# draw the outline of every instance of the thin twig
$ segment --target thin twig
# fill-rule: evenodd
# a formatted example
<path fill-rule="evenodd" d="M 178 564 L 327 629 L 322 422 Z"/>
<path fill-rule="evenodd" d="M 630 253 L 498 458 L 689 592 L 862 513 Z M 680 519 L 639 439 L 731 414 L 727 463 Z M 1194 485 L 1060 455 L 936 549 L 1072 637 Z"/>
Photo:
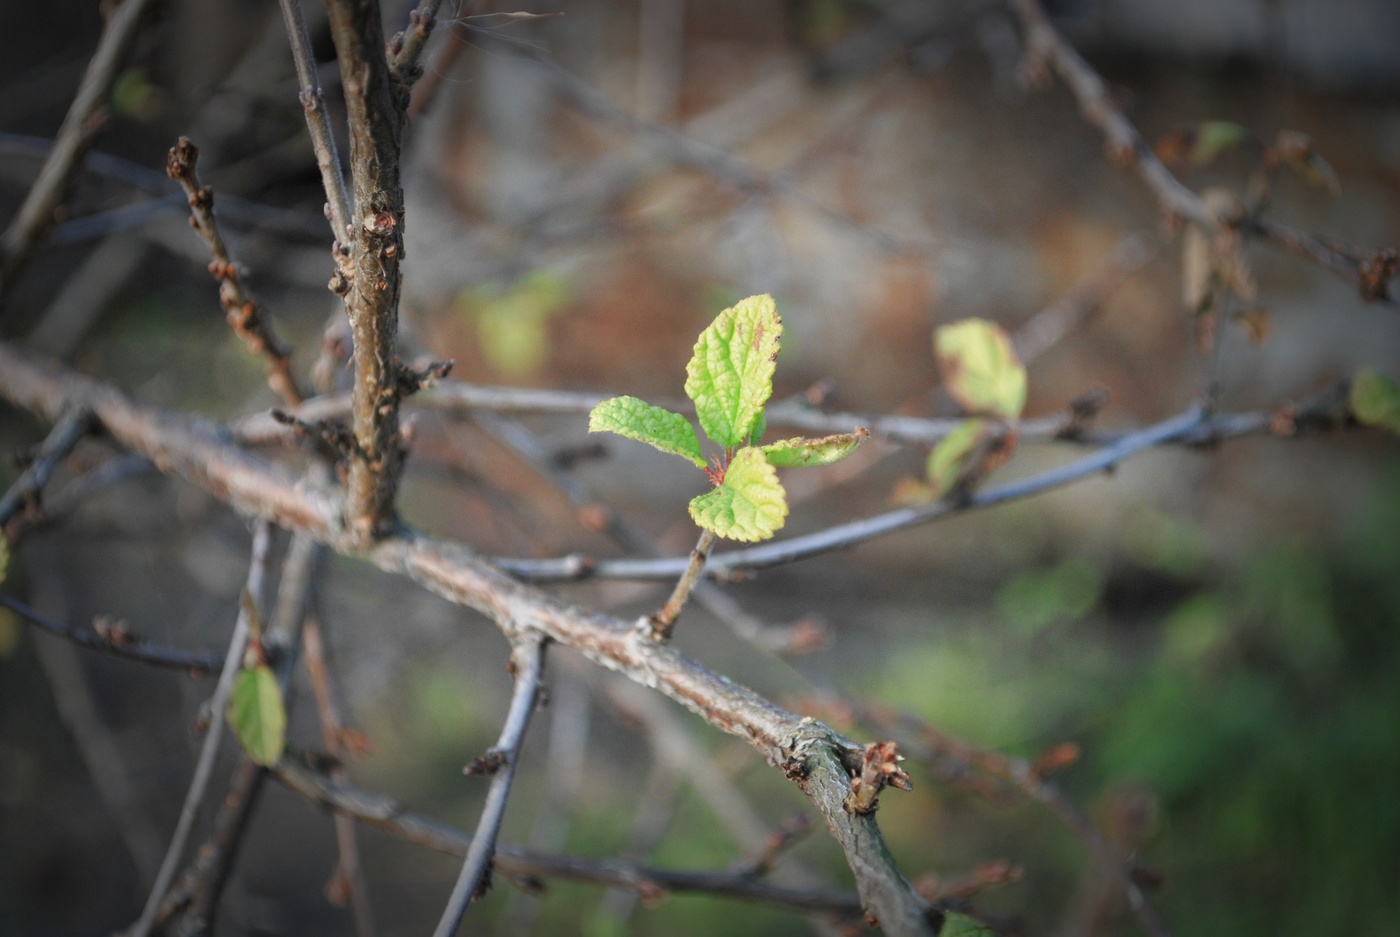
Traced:
<path fill-rule="evenodd" d="M 1274 222 L 1218 216 L 1197 194 L 1180 182 L 1155 154 L 1113 98 L 1106 82 L 1054 27 L 1037 0 L 1012 0 L 1011 6 L 1021 23 L 1031 72 L 1042 71 L 1047 63 L 1058 73 L 1073 94 L 1085 119 L 1104 133 L 1109 159 L 1119 165 L 1131 165 L 1151 188 L 1164 212 L 1213 232 L 1225 226 L 1243 227 L 1274 245 L 1311 260 L 1352 284 L 1366 301 L 1397 305 L 1397 300 L 1388 294 L 1386 281 L 1394 274 L 1394 251 L 1374 251 L 1370 260 L 1388 255 L 1391 265 L 1380 264 L 1382 276 L 1368 271 L 1367 261 L 1356 249 L 1338 249 L 1324 241 Z"/>
<path fill-rule="evenodd" d="M 184 801 L 178 823 L 160 870 L 140 918 L 130 931 L 130 937 L 147 937 L 166 892 L 173 881 L 190 834 L 205 796 L 223 736 L 224 718 L 235 676 L 241 667 L 250 629 L 248 602 L 243 602 L 240 607 L 218 683 L 210 702 L 209 724 L 191 784 Z M 262 591 L 271 527 L 266 521 L 257 523 L 254 532 L 252 554 L 245 592 L 255 601 Z"/>
<path fill-rule="evenodd" d="M 331 679 L 327 651 L 321 635 L 319 617 L 311 616 L 307 620 L 303 636 L 304 662 L 315 700 L 322 733 L 323 746 L 335 765 L 330 771 L 331 780 L 341 783 L 348 781 L 348 773 L 344 767 L 343 722 Z M 367 884 L 359 856 L 358 842 L 353 818 L 342 811 L 335 811 L 334 824 L 338 848 L 338 864 L 327 890 L 336 904 L 336 896 L 348 897 L 354 917 L 357 937 L 370 937 L 375 931 Z"/>
<path fill-rule="evenodd" d="M 27 264 L 31 255 L 53 223 L 55 210 L 62 203 L 100 124 L 99 112 L 136 37 L 144 15 L 153 4 L 151 0 L 125 0 L 111 11 L 100 39 L 47 158 L 19 210 L 0 238 L 0 304 L 4 300 Z"/>
<path fill-rule="evenodd" d="M 545 655 L 545 642 L 540 634 L 527 633 L 516 642 L 512 659 L 515 675 L 515 687 L 507 717 L 496 745 L 488 754 L 493 766 L 493 778 L 476 832 L 468 849 L 463 867 L 435 933 L 435 937 L 449 937 L 456 933 L 469 904 L 490 887 L 489 871 L 526 730 L 538 700 Z"/>
<path fill-rule="evenodd" d="M 32 461 L 0 499 L 0 530 L 31 501 L 36 500 L 58 463 L 68 456 L 82 438 L 92 431 L 94 425 L 91 413 L 81 408 L 76 408 L 59 419 L 40 446 Z"/>
<path fill-rule="evenodd" d="M 177 650 L 131 639 L 122 629 L 105 633 L 94 630 L 74 628 L 57 621 L 7 595 L 0 593 L 0 603 L 33 625 L 78 645 L 151 665 L 182 670 L 195 677 L 203 677 L 217 672 L 222 662 L 220 656 L 211 652 Z"/>
<path fill-rule="evenodd" d="M 638 628 L 649 639 L 664 643 L 670 639 L 676 621 L 691 593 L 701 580 L 705 565 L 717 536 L 710 529 L 703 529 L 690 555 L 689 562 L 668 599 L 661 609 L 639 621 Z"/>
<path fill-rule="evenodd" d="M 656 897 L 667 891 L 707 894 L 756 902 L 800 912 L 826 913 L 859 918 L 863 908 L 856 894 L 831 890 L 786 888 L 732 873 L 678 872 L 625 861 L 546 855 L 499 843 L 495 850 L 495 873 L 527 881 L 548 878 L 634 890 Z M 338 810 L 391 836 L 452 856 L 465 857 L 472 840 L 464 833 L 409 812 L 392 799 L 340 784 L 285 757 L 273 773 L 285 787 L 321 807 Z"/>
<path fill-rule="evenodd" d="M 300 86 L 300 100 L 305 112 L 308 129 L 327 198 L 326 209 L 335 242 L 344 243 L 348 240 L 352 206 L 319 78 L 300 0 L 279 0 Z"/>
<path fill-rule="evenodd" d="M 393 37 L 389 46 L 391 72 L 403 95 L 407 95 L 422 72 L 419 62 L 427 42 L 437 22 L 437 13 L 442 0 L 421 0 L 417 8 L 410 12 L 409 28 Z"/>
<path fill-rule="evenodd" d="M 213 258 L 208 268 L 219 283 L 219 299 L 230 325 L 253 354 L 266 357 L 269 370 L 268 383 L 287 405 L 296 407 L 304 400 L 291 371 L 291 353 L 275 334 L 269 321 L 261 314 L 260 305 L 246 288 L 240 270 L 229 254 L 214 215 L 214 193 L 212 187 L 201 186 L 197 173 L 198 149 L 188 138 L 182 136 L 175 147 L 170 148 L 166 173 L 178 182 L 185 191 L 191 211 L 191 224 L 205 242 Z"/>
<path fill-rule="evenodd" d="M 346 521 L 353 534 L 366 544 L 385 534 L 394 526 L 394 501 L 404 457 L 398 414 L 403 368 L 396 354 L 401 262 L 404 250 L 404 204 L 399 162 L 405 102 L 395 90 L 384 54 L 385 45 L 378 3 L 351 0 L 327 0 L 331 36 L 336 47 L 347 108 L 354 213 L 347 233 L 351 272 L 344 299 L 353 334 L 355 374 L 352 426 L 358 448 L 349 470 Z"/>

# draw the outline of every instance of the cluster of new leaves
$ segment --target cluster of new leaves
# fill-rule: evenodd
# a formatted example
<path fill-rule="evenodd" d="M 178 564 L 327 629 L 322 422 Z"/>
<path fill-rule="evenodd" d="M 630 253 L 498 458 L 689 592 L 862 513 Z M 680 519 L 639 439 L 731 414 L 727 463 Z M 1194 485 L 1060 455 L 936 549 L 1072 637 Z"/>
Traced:
<path fill-rule="evenodd" d="M 984 475 L 1005 462 L 1016 448 L 1017 429 L 1027 395 L 1027 375 L 1004 329 L 983 319 L 967 319 L 934 330 L 934 349 L 947 392 L 969 415 L 934 447 L 926 462 L 926 480 L 901 487 L 900 498 L 911 501 L 926 501 L 970 491 Z"/>
<path fill-rule="evenodd" d="M 864 430 L 818 438 L 792 438 L 760 446 L 765 427 L 764 408 L 772 393 L 772 383 L 783 325 L 770 294 L 750 297 L 723 311 L 700 335 L 687 368 L 685 391 L 694 404 L 698 421 L 706 436 L 723 450 L 710 466 L 694 427 L 686 417 L 626 395 L 601 402 L 590 414 L 589 432 L 613 432 L 687 459 L 706 472 L 715 487 L 690 501 L 690 514 L 699 526 L 725 538 L 748 542 L 768 539 L 784 525 L 788 512 L 786 493 L 774 469 L 831 464 L 849 455 L 869 434 Z"/>

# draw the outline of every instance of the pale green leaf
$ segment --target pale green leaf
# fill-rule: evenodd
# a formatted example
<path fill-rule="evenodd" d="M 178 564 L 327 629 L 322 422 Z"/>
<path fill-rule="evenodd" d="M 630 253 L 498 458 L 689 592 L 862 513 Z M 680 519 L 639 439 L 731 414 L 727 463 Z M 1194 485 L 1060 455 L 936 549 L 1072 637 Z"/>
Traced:
<path fill-rule="evenodd" d="M 792 438 L 776 442 L 762 447 L 762 451 L 771 465 L 779 468 L 828 465 L 841 460 L 852 454 L 861 443 L 869 437 L 869 431 L 859 427 L 854 433 L 832 435 L 819 438 Z"/>
<path fill-rule="evenodd" d="M 700 425 L 709 437 L 726 449 L 748 443 L 764 407 L 772 392 L 772 380 L 783 326 L 771 295 L 764 294 L 750 297 L 725 310 L 701 333 L 687 368 L 686 393 L 694 401 Z"/>
<path fill-rule="evenodd" d="M 287 719 L 283 699 L 275 676 L 267 665 L 242 669 L 235 678 L 226 717 L 242 748 L 254 763 L 266 767 L 274 766 L 282 755 L 285 743 Z"/>
<path fill-rule="evenodd" d="M 630 396 L 620 396 L 603 401 L 594 408 L 589 417 L 589 432 L 609 431 L 646 443 L 660 450 L 687 458 L 702 469 L 706 464 L 694 428 L 685 417 Z"/>
<path fill-rule="evenodd" d="M 711 491 L 692 500 L 690 504 L 691 516 L 699 526 L 729 539 L 750 542 L 768 539 L 784 524 L 788 511 L 785 492 L 774 470 L 760 449 L 745 446 L 738 451 L 728 465 L 722 484 Z"/>
<path fill-rule="evenodd" d="M 1400 389 L 1394 380 L 1371 369 L 1361 369 L 1354 376 L 1351 384 L 1350 407 L 1355 418 L 1363 424 L 1386 429 L 1393 433 L 1400 434 Z"/>
<path fill-rule="evenodd" d="M 970 419 L 960 423 L 933 448 L 927 460 L 926 471 L 932 496 L 938 499 L 951 490 L 976 467 L 969 464 L 973 459 L 979 457 L 980 444 L 990 426 L 989 420 L 981 419 Z"/>
<path fill-rule="evenodd" d="M 1027 389 L 1025 370 L 1018 358 L 1005 331 L 999 325 L 980 319 L 967 319 L 935 330 L 934 345 L 947 390 L 967 411 L 1012 420 L 1018 419 L 1025 404 Z"/>
<path fill-rule="evenodd" d="M 939 932 L 940 937 L 992 937 L 996 933 L 990 927 L 977 919 L 963 914 L 952 912 L 946 912 L 944 918 L 943 925 Z"/>
<path fill-rule="evenodd" d="M 1203 165 L 1210 162 L 1222 152 L 1236 148 L 1248 141 L 1250 137 L 1249 131 L 1241 125 L 1226 121 L 1208 121 L 1199 125 L 1196 132 L 1195 143 L 1192 153 L 1192 161 L 1197 165 Z"/>
<path fill-rule="evenodd" d="M 758 446 L 766 430 L 766 414 L 764 410 L 760 410 L 748 439 L 747 445 Z"/>

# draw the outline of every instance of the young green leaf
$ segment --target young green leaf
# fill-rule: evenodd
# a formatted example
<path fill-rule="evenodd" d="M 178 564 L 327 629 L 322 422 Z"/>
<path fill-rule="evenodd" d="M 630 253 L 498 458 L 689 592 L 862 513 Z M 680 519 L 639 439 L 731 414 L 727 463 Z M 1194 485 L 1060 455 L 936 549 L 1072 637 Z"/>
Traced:
<path fill-rule="evenodd" d="M 723 311 L 700 335 L 687 368 L 686 393 L 694 401 L 700 424 L 710 438 L 727 449 L 748 443 L 764 407 L 772 392 L 772 380 L 783 325 L 771 296 L 764 294 L 750 297 Z"/>
<path fill-rule="evenodd" d="M 940 937 L 988 937 L 995 933 L 992 928 L 973 917 L 958 913 L 950 912 L 945 914 L 943 926 L 940 931 Z"/>
<path fill-rule="evenodd" d="M 981 443 L 991 424 L 986 419 L 970 419 L 960 423 L 933 448 L 927 460 L 926 471 L 932 497 L 939 498 L 951 491 L 960 481 L 979 468 L 970 463 L 975 459 L 980 460 Z"/>
<path fill-rule="evenodd" d="M 788 512 L 785 491 L 777 478 L 775 470 L 758 448 L 745 447 L 738 450 L 728 465 L 722 484 L 690 502 L 690 514 L 699 526 L 729 539 L 750 542 L 768 539 L 782 527 Z"/>
<path fill-rule="evenodd" d="M 282 696 L 275 676 L 269 667 L 264 664 L 241 670 L 235 678 L 227 710 L 227 720 L 244 750 L 254 763 L 266 767 L 274 766 L 280 758 L 284 748 L 287 718 Z"/>
<path fill-rule="evenodd" d="M 589 421 L 589 432 L 609 431 L 646 443 L 662 451 L 681 456 L 690 460 L 698 467 L 704 468 L 706 463 L 693 426 L 685 417 L 630 396 L 620 396 L 603 401 L 591 411 Z"/>
<path fill-rule="evenodd" d="M 1350 408 L 1356 419 L 1363 424 L 1386 429 L 1393 433 L 1400 434 L 1400 387 L 1390 378 L 1371 369 L 1361 369 L 1353 376 L 1350 395 Z"/>
<path fill-rule="evenodd" d="M 975 318 L 936 328 L 934 339 L 935 350 L 948 392 L 969 412 L 994 416 L 1009 420 L 1018 420 L 1026 400 L 1026 372 L 1018 358 L 1005 331 L 994 323 Z"/>
<path fill-rule="evenodd" d="M 1241 125 L 1226 121 L 1208 121 L 1199 125 L 1195 134 L 1195 143 L 1191 156 L 1192 162 L 1199 166 L 1207 164 L 1222 152 L 1236 148 L 1247 142 L 1250 137 L 1249 131 Z"/>
<path fill-rule="evenodd" d="M 869 437 L 869 431 L 859 427 L 854 433 L 833 435 L 820 438 L 792 438 L 775 442 L 762 447 L 762 451 L 771 465 L 778 468 L 828 465 L 841 460 L 852 454 L 861 443 Z"/>

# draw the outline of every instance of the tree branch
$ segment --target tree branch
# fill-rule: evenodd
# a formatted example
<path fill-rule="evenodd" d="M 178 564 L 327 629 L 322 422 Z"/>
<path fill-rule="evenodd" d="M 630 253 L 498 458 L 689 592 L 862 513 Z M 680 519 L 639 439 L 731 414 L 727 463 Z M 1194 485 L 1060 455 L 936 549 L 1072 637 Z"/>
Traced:
<path fill-rule="evenodd" d="M 756 902 L 803 913 L 825 913 L 857 918 L 862 912 L 861 900 L 854 893 L 776 886 L 751 877 L 729 873 L 678 872 L 621 861 L 542 855 L 507 845 L 498 845 L 495 851 L 495 872 L 512 878 L 527 879 L 548 878 L 634 890 L 653 895 L 660 891 L 707 894 Z M 286 787 L 316 805 L 335 810 L 397 838 L 450 855 L 465 857 L 472 839 L 461 832 L 406 811 L 390 798 L 357 790 L 284 758 L 273 774 Z"/>
<path fill-rule="evenodd" d="M 72 181 L 99 126 L 100 110 L 133 43 L 144 15 L 152 5 L 152 0 L 123 0 L 109 15 L 100 39 L 46 160 L 19 210 L 0 238 L 0 305 L 4 301 L 36 248 L 53 223 L 55 210 L 65 199 Z"/>
<path fill-rule="evenodd" d="M 187 792 L 176 829 L 141 916 L 129 933 L 130 937 L 147 937 L 174 877 L 207 790 L 223 735 L 224 719 L 235 676 L 241 667 L 250 629 L 249 606 L 261 592 L 270 537 L 270 525 L 260 521 L 255 530 L 245 600 L 240 607 L 218 683 L 211 699 L 209 723 L 190 787 Z"/>
<path fill-rule="evenodd" d="M 253 354 L 266 357 L 269 369 L 268 384 L 290 406 L 298 406 L 304 399 L 291 372 L 291 353 L 276 336 L 269 322 L 262 316 L 258 301 L 246 290 L 239 269 L 230 256 L 215 219 L 213 188 L 201 186 L 196 169 L 199 151 L 189 139 L 182 136 L 169 153 L 166 173 L 178 182 L 185 191 L 191 211 L 191 224 L 207 245 L 213 258 L 208 270 L 219 281 L 219 298 L 230 325 Z"/>
<path fill-rule="evenodd" d="M 515 674 L 515 687 L 507 717 L 496 745 L 485 756 L 486 765 L 479 772 L 470 767 L 467 773 L 491 773 L 492 780 L 476 832 L 467 851 L 463 867 L 435 933 L 435 937 L 450 937 L 457 932 L 468 905 L 490 888 L 490 872 L 496 843 L 527 728 L 539 698 L 545 653 L 544 640 L 538 634 L 526 634 L 516 644 L 510 661 Z"/>
<path fill-rule="evenodd" d="M 1179 181 L 1150 148 L 1113 99 L 1105 81 L 1053 26 L 1038 0 L 1013 0 L 1011 7 L 1020 21 L 1031 72 L 1042 71 L 1047 63 L 1059 74 L 1077 101 L 1085 119 L 1104 133 L 1109 159 L 1117 165 L 1132 166 L 1153 191 L 1163 211 L 1213 232 L 1227 226 L 1242 228 L 1286 250 L 1310 259 L 1352 284 L 1367 302 L 1397 303 L 1387 292 L 1387 282 L 1395 272 L 1395 251 L 1376 251 L 1372 259 L 1389 257 L 1390 263 L 1379 262 L 1379 272 L 1368 272 L 1368 264 L 1355 249 L 1338 250 L 1323 241 L 1273 222 L 1219 216 L 1194 192 Z"/>
<path fill-rule="evenodd" d="M 83 437 L 93 430 L 92 415 L 79 407 L 61 416 L 47 436 L 29 465 L 0 499 L 0 531 L 32 500 L 36 500 L 57 464 L 69 455 Z"/>
<path fill-rule="evenodd" d="M 398 416 L 401 368 L 396 350 L 400 271 L 404 248 L 404 205 L 399 162 L 404 100 L 392 86 L 378 4 L 359 0 L 327 0 L 329 22 L 340 65 L 349 125 L 353 210 L 348 233 L 352 275 L 344 298 L 354 340 L 355 377 L 352 422 L 358 450 L 350 465 L 346 519 L 352 534 L 363 544 L 387 534 L 394 524 L 394 500 L 404 455 Z"/>

